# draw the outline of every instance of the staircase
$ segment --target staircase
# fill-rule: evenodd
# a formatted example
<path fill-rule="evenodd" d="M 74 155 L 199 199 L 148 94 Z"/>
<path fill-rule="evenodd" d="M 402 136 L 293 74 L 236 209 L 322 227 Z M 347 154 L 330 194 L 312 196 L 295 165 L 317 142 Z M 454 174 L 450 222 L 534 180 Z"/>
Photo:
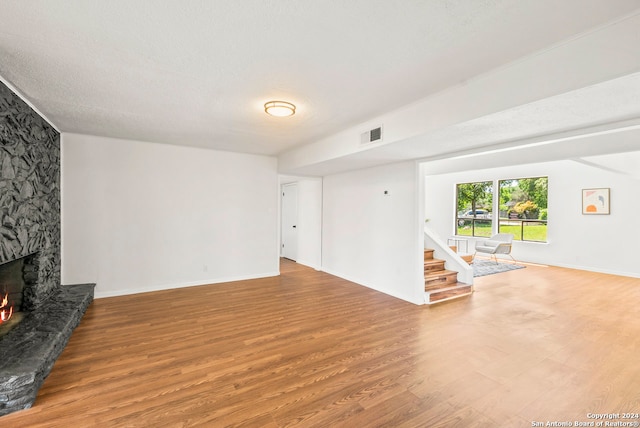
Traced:
<path fill-rule="evenodd" d="M 451 249 L 455 252 L 465 261 L 469 264 L 471 264 L 473 260 L 473 254 L 466 254 L 458 253 L 457 248 L 456 246 L 450 246 Z"/>
<path fill-rule="evenodd" d="M 473 291 L 472 285 L 459 283 L 457 279 L 457 272 L 444 269 L 445 261 L 433 258 L 434 249 L 424 249 L 424 263 L 425 291 L 427 294 L 426 304 L 432 304 L 470 295 Z M 470 261 L 465 258 L 468 263 Z"/>

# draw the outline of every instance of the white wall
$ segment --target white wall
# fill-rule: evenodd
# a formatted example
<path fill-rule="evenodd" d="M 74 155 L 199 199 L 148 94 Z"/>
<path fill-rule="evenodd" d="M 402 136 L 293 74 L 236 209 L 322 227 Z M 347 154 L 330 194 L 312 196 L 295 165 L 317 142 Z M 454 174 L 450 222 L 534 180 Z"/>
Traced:
<path fill-rule="evenodd" d="M 638 237 L 637 231 L 632 227 L 636 213 L 640 212 L 640 199 L 636 197 L 640 181 L 632 177 L 570 160 L 559 161 L 430 176 L 425 178 L 425 217 L 429 219 L 428 226 L 444 237 L 452 236 L 454 232 L 455 198 L 455 184 L 464 182 L 542 176 L 549 176 L 548 243 L 514 242 L 513 255 L 518 260 L 636 277 L 640 277 L 640 268 L 636 260 Z M 581 208 L 582 188 L 611 187 L 611 215 L 582 215 Z"/>
<path fill-rule="evenodd" d="M 330 273 L 360 284 L 417 304 L 424 303 L 424 281 L 421 269 L 422 245 L 422 225 L 418 218 L 418 169 L 414 161 L 394 164 L 333 175 L 324 177 L 323 196 L 323 270 Z"/>
<path fill-rule="evenodd" d="M 192 285 L 278 275 L 277 197 L 278 185 L 275 158 L 65 133 L 62 137 L 62 269 L 63 283 L 97 282 L 96 296 L 100 297 Z"/>

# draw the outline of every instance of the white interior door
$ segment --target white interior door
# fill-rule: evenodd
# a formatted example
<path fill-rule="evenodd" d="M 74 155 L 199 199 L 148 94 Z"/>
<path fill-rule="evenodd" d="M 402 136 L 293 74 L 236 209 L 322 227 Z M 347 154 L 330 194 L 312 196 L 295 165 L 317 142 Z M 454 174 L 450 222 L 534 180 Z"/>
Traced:
<path fill-rule="evenodd" d="M 296 183 L 282 185 L 281 224 L 281 256 L 293 260 L 297 260 L 298 240 L 297 223 L 298 217 L 297 213 L 298 205 L 298 187 Z"/>

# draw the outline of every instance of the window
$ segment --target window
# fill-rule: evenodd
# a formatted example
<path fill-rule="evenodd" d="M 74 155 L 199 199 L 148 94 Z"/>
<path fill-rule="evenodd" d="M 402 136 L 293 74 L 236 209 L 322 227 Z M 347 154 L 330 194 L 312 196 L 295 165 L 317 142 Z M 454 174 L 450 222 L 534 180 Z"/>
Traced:
<path fill-rule="evenodd" d="M 512 233 L 515 240 L 547 242 L 548 177 L 511 179 L 499 181 L 500 198 L 499 203 L 499 220 L 498 231 L 502 233 Z"/>
<path fill-rule="evenodd" d="M 464 236 L 475 236 L 488 237 L 492 236 L 493 182 L 489 181 L 481 182 L 465 183 L 456 185 L 457 204 L 456 227 L 456 234 Z"/>

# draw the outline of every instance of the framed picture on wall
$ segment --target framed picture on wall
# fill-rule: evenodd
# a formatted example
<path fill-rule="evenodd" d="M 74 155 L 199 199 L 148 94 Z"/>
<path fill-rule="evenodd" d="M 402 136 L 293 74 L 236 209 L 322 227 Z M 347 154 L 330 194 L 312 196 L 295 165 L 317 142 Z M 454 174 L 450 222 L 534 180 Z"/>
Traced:
<path fill-rule="evenodd" d="M 588 215 L 595 214 L 610 214 L 610 188 L 595 188 L 591 189 L 582 189 L 582 214 Z"/>

